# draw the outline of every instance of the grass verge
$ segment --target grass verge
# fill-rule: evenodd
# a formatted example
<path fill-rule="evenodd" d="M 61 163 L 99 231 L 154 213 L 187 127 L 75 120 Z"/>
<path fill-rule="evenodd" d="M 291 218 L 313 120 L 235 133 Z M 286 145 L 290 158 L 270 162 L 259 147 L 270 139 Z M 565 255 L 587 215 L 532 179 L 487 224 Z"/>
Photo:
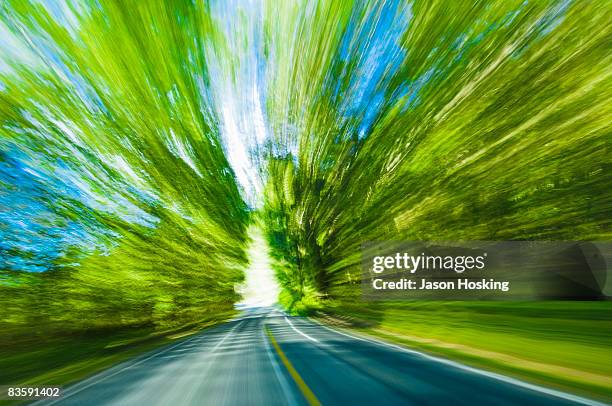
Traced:
<path fill-rule="evenodd" d="M 468 365 L 518 378 L 530 382 L 558 389 L 606 402 L 612 402 L 612 302 L 405 302 L 401 303 L 348 304 L 329 303 L 325 310 L 316 313 L 316 318 L 339 327 L 343 327 L 464 363 Z"/>

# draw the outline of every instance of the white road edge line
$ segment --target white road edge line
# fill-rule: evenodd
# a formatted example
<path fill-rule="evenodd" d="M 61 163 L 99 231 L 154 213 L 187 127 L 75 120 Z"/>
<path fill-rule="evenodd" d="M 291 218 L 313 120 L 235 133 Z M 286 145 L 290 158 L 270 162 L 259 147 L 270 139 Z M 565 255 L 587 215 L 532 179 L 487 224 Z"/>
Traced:
<path fill-rule="evenodd" d="M 132 363 L 112 373 L 105 376 L 101 376 L 96 380 L 95 376 L 89 379 L 95 379 L 92 383 L 85 384 L 83 387 L 76 388 L 64 394 L 64 395 L 57 399 L 47 403 L 43 398 L 40 403 L 48 406 L 53 405 L 77 394 L 88 388 L 131 368 L 151 359 L 168 352 L 197 338 L 201 338 L 200 334 L 195 336 L 171 346 L 161 351 L 153 353 L 152 355 Z M 227 333 L 224 336 L 215 346 L 212 350 L 214 352 L 236 328 L 241 323 L 236 323 L 236 325 Z M 104 374 L 104 370 L 98 374 Z M 39 404 L 36 402 L 31 405 Z"/>
<path fill-rule="evenodd" d="M 482 370 L 449 360 L 430 355 L 425 353 L 382 341 L 366 337 L 351 334 L 340 331 L 327 326 L 316 320 L 308 318 L 313 322 L 330 331 L 350 338 L 374 344 L 399 350 L 410 354 L 417 355 L 436 362 L 444 364 L 473 373 L 481 375 L 530 390 L 542 393 L 566 400 L 590 406 L 606 406 L 606 404 L 590 399 L 533 384 L 492 372 Z"/>
<path fill-rule="evenodd" d="M 308 335 L 297 329 L 289 319 L 289 318 L 285 316 L 284 319 L 285 317 L 286 322 L 290 325 L 292 329 L 304 337 L 314 342 L 319 342 L 318 340 Z"/>

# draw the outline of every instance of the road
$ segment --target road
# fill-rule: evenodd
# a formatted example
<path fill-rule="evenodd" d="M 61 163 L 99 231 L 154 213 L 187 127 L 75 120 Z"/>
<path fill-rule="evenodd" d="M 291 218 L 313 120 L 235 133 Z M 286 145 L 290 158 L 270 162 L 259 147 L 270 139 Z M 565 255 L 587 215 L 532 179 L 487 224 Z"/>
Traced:
<path fill-rule="evenodd" d="M 506 405 L 544 405 L 597 404 L 588 400 L 464 366 L 407 349 L 334 330 L 305 318 L 288 317 L 274 307 L 245 310 L 239 318 L 196 335 L 188 339 L 116 366 L 68 388 L 61 400 L 36 402 L 47 405 L 247 405 L 377 405 L 470 405 L 483 404 Z"/>

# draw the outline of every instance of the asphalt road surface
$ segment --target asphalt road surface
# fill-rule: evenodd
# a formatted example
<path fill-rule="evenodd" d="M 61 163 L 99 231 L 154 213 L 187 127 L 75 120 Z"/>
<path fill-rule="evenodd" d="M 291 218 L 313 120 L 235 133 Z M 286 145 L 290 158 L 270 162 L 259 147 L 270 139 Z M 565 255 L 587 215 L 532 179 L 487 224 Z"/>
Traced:
<path fill-rule="evenodd" d="M 464 366 L 407 349 L 334 330 L 304 318 L 288 317 L 275 308 L 244 310 L 241 317 L 180 342 L 118 365 L 68 388 L 60 400 L 39 402 L 35 404 L 81 405 L 317 405 L 525 405 L 597 404 L 592 401 Z"/>

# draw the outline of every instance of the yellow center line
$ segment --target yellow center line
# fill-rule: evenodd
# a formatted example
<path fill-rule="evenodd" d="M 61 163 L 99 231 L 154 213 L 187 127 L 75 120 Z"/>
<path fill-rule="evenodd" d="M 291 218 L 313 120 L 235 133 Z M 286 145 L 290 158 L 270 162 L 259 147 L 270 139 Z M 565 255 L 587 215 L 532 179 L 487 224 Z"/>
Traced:
<path fill-rule="evenodd" d="M 310 388 L 306 384 L 302 378 L 283 352 L 267 325 L 266 324 L 265 329 L 266 333 L 279 357 L 300 390 L 305 398 L 311 406 L 320 406 L 321 404 Z"/>

